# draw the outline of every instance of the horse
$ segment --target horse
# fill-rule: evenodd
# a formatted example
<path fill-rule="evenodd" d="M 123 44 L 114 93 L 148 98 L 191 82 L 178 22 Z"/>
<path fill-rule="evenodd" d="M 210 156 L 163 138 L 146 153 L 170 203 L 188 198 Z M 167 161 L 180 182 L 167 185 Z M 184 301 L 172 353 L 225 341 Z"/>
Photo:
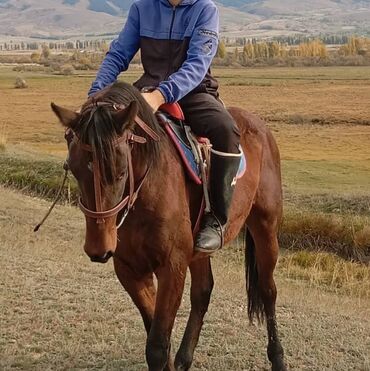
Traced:
<path fill-rule="evenodd" d="M 202 253 L 193 253 L 194 238 L 193 233 L 203 195 L 202 187 L 190 181 L 185 172 L 178 153 L 149 106 L 136 88 L 121 81 L 106 88 L 84 104 L 78 113 L 51 103 L 52 109 L 66 129 L 68 152 L 68 166 L 78 183 L 81 196 L 79 202 L 86 219 L 85 251 L 93 262 L 106 263 L 112 256 L 116 275 L 140 312 L 147 333 L 146 358 L 149 371 L 190 370 L 214 284 L 210 257 Z M 273 136 L 263 120 L 240 108 L 230 107 L 229 111 L 240 129 L 242 148 L 248 160 L 248 171 L 237 182 L 232 202 L 229 221 L 224 238 L 226 244 L 236 238 L 241 230 L 245 227 L 245 268 L 249 319 L 266 320 L 268 339 L 267 354 L 273 370 L 286 370 L 282 346 L 278 334 L 275 310 L 277 292 L 273 276 L 279 249 L 277 234 L 282 215 L 282 191 L 279 150 Z M 188 267 L 191 275 L 191 310 L 179 350 L 172 360 L 170 339 L 174 322 L 182 297 Z"/>

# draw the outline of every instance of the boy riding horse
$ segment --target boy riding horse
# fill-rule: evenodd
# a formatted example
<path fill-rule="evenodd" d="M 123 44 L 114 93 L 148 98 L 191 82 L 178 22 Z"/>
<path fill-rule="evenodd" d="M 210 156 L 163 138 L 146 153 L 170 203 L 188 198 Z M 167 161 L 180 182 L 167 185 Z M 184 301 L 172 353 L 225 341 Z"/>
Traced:
<path fill-rule="evenodd" d="M 89 92 L 89 97 L 114 82 L 120 73 L 128 69 L 129 63 L 140 48 L 144 73 L 134 85 L 140 90 L 149 87 L 156 87 L 150 92 L 143 92 L 142 95 L 153 110 L 157 111 L 162 104 L 178 102 L 183 110 L 187 123 L 196 135 L 209 138 L 212 145 L 211 154 L 210 189 L 211 212 L 204 214 L 195 242 L 195 250 L 205 252 L 209 254 L 221 248 L 235 183 L 235 179 L 241 158 L 239 147 L 240 137 L 238 129 L 233 119 L 219 99 L 218 84 L 211 74 L 210 65 L 217 51 L 219 20 L 218 9 L 211 0 L 138 0 L 133 3 L 129 11 L 127 22 L 118 37 L 112 43 Z"/>

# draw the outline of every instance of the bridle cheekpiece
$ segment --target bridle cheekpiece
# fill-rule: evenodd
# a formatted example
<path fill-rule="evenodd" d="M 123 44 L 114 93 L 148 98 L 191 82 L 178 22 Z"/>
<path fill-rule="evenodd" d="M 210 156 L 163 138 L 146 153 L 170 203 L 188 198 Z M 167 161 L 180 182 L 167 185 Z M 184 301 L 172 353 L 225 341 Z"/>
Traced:
<path fill-rule="evenodd" d="M 120 222 L 117 228 L 118 228 L 122 225 L 124 220 L 136 201 L 140 190 L 150 170 L 151 166 L 149 165 L 144 175 L 136 189 L 135 190 L 134 174 L 132 162 L 131 148 L 127 153 L 128 172 L 129 194 L 125 197 L 114 207 L 108 210 L 103 210 L 102 201 L 101 176 L 98 159 L 96 153 L 90 145 L 80 142 L 77 135 L 70 129 L 73 133 L 73 137 L 77 139 L 82 149 L 88 152 L 91 152 L 93 157 L 93 164 L 92 168 L 94 180 L 95 203 L 96 211 L 87 208 L 83 203 L 81 197 L 79 199 L 79 207 L 86 217 L 95 219 L 98 224 L 104 223 L 105 219 L 116 215 L 126 207 L 126 209 Z M 143 144 L 147 143 L 147 139 L 145 137 L 139 136 L 130 131 L 124 131 L 123 134 L 114 140 L 113 145 L 116 146 L 123 142 L 130 144 Z M 135 119 L 136 124 L 154 141 L 159 141 L 160 139 L 159 135 L 143 121 L 140 117 L 136 116 Z M 123 105 L 113 104 L 106 102 L 95 102 L 85 108 L 84 111 L 96 106 L 110 106 L 117 111 L 127 108 Z"/>

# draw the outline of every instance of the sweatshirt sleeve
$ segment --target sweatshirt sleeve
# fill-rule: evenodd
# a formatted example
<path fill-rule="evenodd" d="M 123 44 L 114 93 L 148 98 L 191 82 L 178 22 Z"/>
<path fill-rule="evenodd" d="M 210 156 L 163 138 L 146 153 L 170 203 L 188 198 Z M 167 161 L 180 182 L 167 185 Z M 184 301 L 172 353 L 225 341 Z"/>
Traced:
<path fill-rule="evenodd" d="M 116 39 L 112 41 L 110 48 L 105 57 L 101 65 L 96 78 L 92 85 L 88 94 L 89 96 L 93 94 L 114 82 L 122 71 L 126 71 L 132 59 L 138 50 L 140 41 L 139 16 L 137 6 L 134 2 L 130 8 L 126 24 Z"/>
<path fill-rule="evenodd" d="M 167 80 L 160 83 L 158 87 L 168 104 L 179 100 L 190 92 L 200 84 L 204 78 L 217 51 L 218 43 L 219 21 L 219 15 L 217 7 L 212 4 L 203 10 L 199 17 L 189 43 L 189 47 L 186 59 L 178 71 L 169 76 Z"/>

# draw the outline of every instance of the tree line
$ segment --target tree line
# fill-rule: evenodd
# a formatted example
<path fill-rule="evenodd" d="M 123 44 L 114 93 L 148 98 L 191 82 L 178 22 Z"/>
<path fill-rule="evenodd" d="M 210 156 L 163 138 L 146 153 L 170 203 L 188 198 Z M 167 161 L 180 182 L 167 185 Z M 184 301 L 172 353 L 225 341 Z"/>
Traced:
<path fill-rule="evenodd" d="M 310 40 L 304 41 L 298 44 L 291 45 L 278 41 L 263 41 L 249 40 L 243 45 L 228 46 L 227 40 L 220 40 L 215 62 L 216 64 L 225 65 L 239 64 L 242 65 L 250 65 L 258 63 L 279 64 L 302 61 L 308 64 L 311 62 L 315 64 L 344 64 L 348 63 L 363 64 L 370 64 L 370 38 L 362 37 L 350 37 L 345 44 L 339 46 L 334 48 L 330 48 L 321 40 Z"/>
<path fill-rule="evenodd" d="M 349 38 L 345 44 L 334 46 L 328 46 L 320 39 L 303 41 L 299 44 L 289 45 L 280 41 L 269 41 L 245 40 L 241 46 L 240 43 L 227 44 L 227 39 L 221 39 L 219 45 L 214 65 L 231 66 L 236 65 L 240 66 L 269 65 L 291 66 L 328 65 L 370 65 L 370 38 L 353 36 Z M 65 71 L 69 73 L 75 70 L 94 70 L 99 66 L 109 46 L 107 41 L 101 40 L 79 41 L 70 42 L 52 42 L 38 43 L 36 49 L 34 44 L 20 44 L 20 48 L 25 48 L 31 53 L 9 54 L 0 55 L 0 62 L 25 64 L 32 63 L 46 68 L 52 71 Z M 141 64 L 140 52 L 134 58 L 133 63 Z M 16 44 L 10 43 L 5 46 L 13 45 L 13 51 Z"/>
<path fill-rule="evenodd" d="M 108 41 L 104 39 L 105 40 L 85 40 L 63 41 L 36 42 L 26 42 L 22 41 L 16 42 L 11 40 L 7 42 L 0 43 L 0 51 L 36 51 L 40 50 L 46 46 L 51 50 L 57 51 L 72 50 L 93 50 L 97 51 L 99 50 L 106 51 L 108 48 Z"/>

